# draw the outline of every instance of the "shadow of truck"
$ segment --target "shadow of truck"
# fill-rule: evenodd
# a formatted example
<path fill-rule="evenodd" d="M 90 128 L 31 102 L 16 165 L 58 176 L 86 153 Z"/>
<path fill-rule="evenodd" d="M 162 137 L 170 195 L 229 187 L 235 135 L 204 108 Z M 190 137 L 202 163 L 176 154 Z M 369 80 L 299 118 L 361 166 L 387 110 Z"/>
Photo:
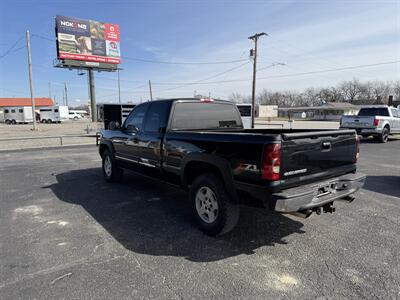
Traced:
<path fill-rule="evenodd" d="M 85 210 L 121 244 L 128 250 L 143 254 L 159 256 L 175 256 L 184 257 L 191 261 L 202 262 L 215 261 L 243 254 L 253 254 L 255 249 L 264 246 L 273 246 L 277 244 L 285 244 L 284 238 L 294 233 L 304 233 L 301 229 L 303 224 L 285 216 L 262 209 L 243 207 L 240 220 L 238 226 L 230 233 L 221 237 L 215 238 L 208 237 L 198 230 L 192 217 L 190 205 L 186 193 L 162 183 L 127 172 L 123 182 L 119 184 L 109 184 L 103 180 L 100 167 L 90 169 L 74 170 L 56 175 L 57 183 L 44 188 L 50 188 L 60 200 L 82 206 Z"/>

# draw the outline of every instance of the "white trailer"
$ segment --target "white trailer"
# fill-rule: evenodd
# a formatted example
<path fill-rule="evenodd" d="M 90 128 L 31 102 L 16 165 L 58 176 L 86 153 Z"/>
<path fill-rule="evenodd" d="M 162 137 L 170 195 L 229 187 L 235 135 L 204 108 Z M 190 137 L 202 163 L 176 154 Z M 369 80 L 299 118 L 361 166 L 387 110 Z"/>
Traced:
<path fill-rule="evenodd" d="M 6 124 L 25 124 L 33 122 L 33 118 L 32 107 L 28 106 L 25 106 L 21 107 L 5 107 L 4 110 L 4 119 Z"/>
<path fill-rule="evenodd" d="M 68 120 L 69 116 L 69 113 L 68 106 L 52 106 L 50 107 L 41 107 L 40 110 L 40 122 L 45 123 L 59 123 L 63 121 Z"/>

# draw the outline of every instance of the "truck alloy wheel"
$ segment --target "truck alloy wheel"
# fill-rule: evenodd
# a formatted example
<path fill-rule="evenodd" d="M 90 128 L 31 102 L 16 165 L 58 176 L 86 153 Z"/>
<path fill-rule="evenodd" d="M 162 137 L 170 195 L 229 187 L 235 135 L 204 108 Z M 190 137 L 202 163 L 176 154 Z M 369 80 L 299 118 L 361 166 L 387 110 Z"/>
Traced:
<path fill-rule="evenodd" d="M 111 182 L 117 182 L 121 180 L 124 171 L 117 166 L 115 161 L 109 150 L 105 150 L 102 157 L 102 167 L 103 175 L 106 181 Z"/>
<path fill-rule="evenodd" d="M 216 199 L 216 197 L 214 193 L 210 188 L 205 186 L 197 190 L 195 202 L 196 200 L 196 209 L 199 216 L 204 222 L 209 224 L 214 222 L 217 219 L 218 215 L 218 203 Z"/>
<path fill-rule="evenodd" d="M 214 174 L 210 173 L 198 176 L 191 185 L 189 195 L 191 202 L 194 216 L 201 230 L 206 234 L 211 236 L 222 235 L 232 230 L 236 225 L 238 221 L 240 212 L 237 204 L 233 203 L 220 177 Z"/>

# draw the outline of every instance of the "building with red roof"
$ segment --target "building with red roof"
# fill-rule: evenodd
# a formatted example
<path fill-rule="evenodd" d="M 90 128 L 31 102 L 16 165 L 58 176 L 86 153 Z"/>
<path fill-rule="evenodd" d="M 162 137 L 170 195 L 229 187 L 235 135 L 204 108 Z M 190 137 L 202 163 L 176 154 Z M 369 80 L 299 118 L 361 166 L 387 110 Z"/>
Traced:
<path fill-rule="evenodd" d="M 0 109 L 4 107 L 15 107 L 30 106 L 32 105 L 31 100 L 31 98 L 0 98 Z M 52 106 L 54 105 L 54 101 L 50 98 L 44 97 L 40 97 L 42 98 L 35 98 L 35 106 L 37 107 Z"/>

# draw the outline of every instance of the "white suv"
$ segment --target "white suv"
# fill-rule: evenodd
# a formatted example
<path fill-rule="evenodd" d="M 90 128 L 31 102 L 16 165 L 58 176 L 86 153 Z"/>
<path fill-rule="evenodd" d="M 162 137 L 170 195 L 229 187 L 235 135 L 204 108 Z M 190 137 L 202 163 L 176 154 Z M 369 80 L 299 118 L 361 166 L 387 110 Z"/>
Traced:
<path fill-rule="evenodd" d="M 76 120 L 81 119 L 82 119 L 82 117 L 79 113 L 71 111 L 70 110 L 68 117 L 70 119 Z"/>

